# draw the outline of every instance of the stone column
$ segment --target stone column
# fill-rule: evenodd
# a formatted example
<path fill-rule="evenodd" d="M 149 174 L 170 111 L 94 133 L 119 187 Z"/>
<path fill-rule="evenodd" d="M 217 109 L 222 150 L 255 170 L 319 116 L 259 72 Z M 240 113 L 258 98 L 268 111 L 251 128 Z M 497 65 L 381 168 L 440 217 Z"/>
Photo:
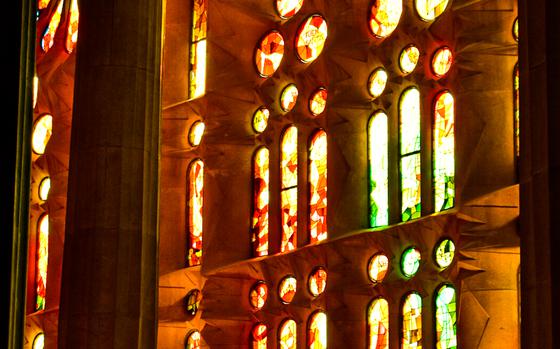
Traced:
<path fill-rule="evenodd" d="M 64 255 L 59 326 L 59 348 L 156 348 L 157 302 L 158 188 L 159 129 L 161 108 L 160 95 L 160 81 L 162 26 L 162 0 L 84 0 L 79 3 L 80 17 L 70 157 L 66 235 Z"/>

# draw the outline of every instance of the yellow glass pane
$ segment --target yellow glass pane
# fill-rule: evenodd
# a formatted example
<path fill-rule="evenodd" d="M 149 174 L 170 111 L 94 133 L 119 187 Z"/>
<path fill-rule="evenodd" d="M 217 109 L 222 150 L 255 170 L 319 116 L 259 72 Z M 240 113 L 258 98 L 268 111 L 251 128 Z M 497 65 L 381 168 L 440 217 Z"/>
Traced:
<path fill-rule="evenodd" d="M 50 0 L 38 0 L 38 7 L 37 5 L 38 10 L 41 10 L 46 8 L 50 2 Z"/>
<path fill-rule="evenodd" d="M 34 109 L 37 103 L 38 92 L 39 84 L 39 80 L 37 76 L 34 76 L 33 81 L 33 107 Z"/>
<path fill-rule="evenodd" d="M 453 62 L 453 55 L 449 47 L 442 47 L 435 51 L 432 61 L 432 70 L 436 76 L 441 77 L 447 74 L 450 69 Z"/>
<path fill-rule="evenodd" d="M 33 339 L 32 349 L 44 349 L 45 338 L 44 333 L 40 333 Z"/>
<path fill-rule="evenodd" d="M 415 0 L 415 6 L 418 14 L 423 20 L 428 21 L 434 20 L 438 17 L 446 10 L 449 0 Z"/>
<path fill-rule="evenodd" d="M 45 214 L 40 217 L 38 222 L 37 237 L 36 267 L 36 303 L 35 310 L 37 311 L 45 309 L 48 262 L 49 236 L 49 214 Z"/>
<path fill-rule="evenodd" d="M 58 5 L 56 10 L 53 14 L 49 23 L 43 35 L 41 42 L 41 46 L 44 52 L 47 53 L 54 44 L 55 35 L 61 19 L 62 10 L 63 6 L 63 0 L 59 0 Z"/>
<path fill-rule="evenodd" d="M 200 349 L 201 347 L 201 337 L 200 332 L 196 331 L 192 331 L 187 337 L 185 349 Z"/>
<path fill-rule="evenodd" d="M 376 68 L 371 74 L 368 80 L 368 91 L 372 97 L 376 98 L 380 96 L 384 92 L 388 78 L 387 72 L 382 68 Z"/>
<path fill-rule="evenodd" d="M 78 36 L 79 11 L 78 6 L 78 0 L 72 0 L 70 12 L 70 19 L 68 25 L 66 44 L 66 49 L 68 53 L 74 52 L 73 51 L 77 42 Z"/>
<path fill-rule="evenodd" d="M 420 53 L 418 48 L 413 45 L 409 45 L 402 50 L 399 59 L 399 66 L 401 70 L 404 74 L 409 74 L 414 71 L 416 67 L 419 60 Z"/>
<path fill-rule="evenodd" d="M 310 293 L 315 297 L 321 294 L 325 291 L 327 280 L 327 271 L 323 267 L 319 267 L 315 269 L 309 276 L 308 281 L 308 288 Z"/>
<path fill-rule="evenodd" d="M 297 281 L 295 277 L 291 276 L 286 276 L 281 280 L 279 285 L 278 292 L 280 299 L 282 303 L 287 304 L 291 303 L 294 297 L 297 290 Z"/>
<path fill-rule="evenodd" d="M 518 41 L 519 41 L 519 33 L 518 22 L 518 18 L 516 18 L 514 22 L 513 29 L 513 35 L 515 40 Z"/>
<path fill-rule="evenodd" d="M 327 37 L 327 24 L 323 17 L 319 15 L 312 15 L 306 19 L 306 20 L 299 28 L 296 37 L 296 54 L 303 63 L 310 63 L 319 57 L 324 47 Z"/>
<path fill-rule="evenodd" d="M 40 200 L 45 201 L 48 199 L 51 183 L 50 177 L 47 176 L 42 179 L 39 185 L 39 189 L 38 194 Z"/>
<path fill-rule="evenodd" d="M 375 283 L 382 282 L 387 274 L 389 265 L 389 261 L 387 256 L 381 253 L 375 255 L 369 260 L 368 267 L 368 275 L 371 281 Z"/>
<path fill-rule="evenodd" d="M 283 111 L 288 112 L 292 110 L 294 108 L 297 101 L 298 96 L 299 92 L 295 84 L 289 84 L 281 91 L 280 105 Z"/>
<path fill-rule="evenodd" d="M 321 311 L 314 313 L 311 317 L 308 324 L 308 342 L 307 349 L 327 349 L 327 317 L 325 313 Z"/>
<path fill-rule="evenodd" d="M 201 142 L 204 133 L 205 127 L 205 126 L 204 122 L 200 121 L 196 121 L 191 127 L 189 131 L 188 139 L 191 146 L 198 146 Z"/>
<path fill-rule="evenodd" d="M 323 130 L 319 130 L 312 135 L 309 152 L 309 167 L 308 171 L 309 185 L 309 240 L 311 244 L 326 239 L 328 234 L 327 229 L 327 135 Z"/>
<path fill-rule="evenodd" d="M 422 299 L 418 293 L 412 292 L 405 298 L 402 309 L 402 326 L 401 349 L 422 349 Z"/>
<path fill-rule="evenodd" d="M 189 230 L 188 263 L 189 266 L 199 265 L 201 261 L 202 253 L 203 212 L 203 207 L 204 165 L 201 160 L 196 160 L 190 165 L 188 177 L 188 196 L 188 208 Z"/>
<path fill-rule="evenodd" d="M 313 93 L 309 101 L 309 108 L 311 113 L 315 116 L 319 115 L 319 114 L 323 113 L 326 107 L 327 94 L 327 90 L 325 88 L 321 87 L 320 87 Z"/>
<path fill-rule="evenodd" d="M 278 13 L 280 17 L 286 19 L 290 18 L 296 14 L 301 8 L 303 4 L 304 0 L 276 0 L 276 8 Z"/>
<path fill-rule="evenodd" d="M 253 210 L 252 235 L 253 252 L 254 256 L 261 256 L 268 255 L 269 237 L 269 151 L 266 147 L 261 147 L 256 151 L 253 162 Z"/>
<path fill-rule="evenodd" d="M 367 320 L 368 324 L 368 349 L 389 349 L 389 309 L 387 300 L 383 298 L 378 298 L 373 300 L 368 308 L 368 316 Z"/>
<path fill-rule="evenodd" d="M 375 36 L 382 38 L 389 36 L 397 27 L 403 10 L 403 5 L 402 0 L 375 0 L 371 8 L 369 19 L 369 25 L 372 32 Z"/>
<path fill-rule="evenodd" d="M 205 92 L 206 68 L 206 40 L 201 40 L 191 45 L 190 65 L 189 78 L 189 98 L 191 99 L 196 98 L 202 96 Z"/>
<path fill-rule="evenodd" d="M 270 111 L 265 107 L 261 107 L 254 113 L 253 117 L 253 121 L 252 124 L 255 131 L 255 132 L 260 133 L 264 132 L 268 124 L 268 120 L 270 116 Z"/>
<path fill-rule="evenodd" d="M 251 306 L 256 310 L 260 310 L 264 305 L 267 299 L 268 293 L 268 288 L 266 284 L 262 281 L 258 281 L 251 289 L 249 297 Z"/>
<path fill-rule="evenodd" d="M 279 338 L 279 349 L 297 349 L 297 326 L 295 320 L 289 319 L 283 322 L 280 327 L 278 336 Z"/>
<path fill-rule="evenodd" d="M 52 134 L 52 116 L 48 114 L 45 114 L 38 119 L 35 123 L 32 135 L 32 148 L 35 153 L 40 155 L 44 153 L 47 145 Z"/>

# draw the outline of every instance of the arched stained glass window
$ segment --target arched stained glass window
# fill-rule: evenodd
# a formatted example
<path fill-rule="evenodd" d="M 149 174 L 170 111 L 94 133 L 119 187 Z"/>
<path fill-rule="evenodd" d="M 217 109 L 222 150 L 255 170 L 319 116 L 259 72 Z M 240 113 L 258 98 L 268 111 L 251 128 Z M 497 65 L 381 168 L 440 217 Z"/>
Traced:
<path fill-rule="evenodd" d="M 186 339 L 185 348 L 186 349 L 200 349 L 201 347 L 201 336 L 199 331 L 194 330 L 189 333 Z"/>
<path fill-rule="evenodd" d="M 297 349 L 297 327 L 296 322 L 292 319 L 284 320 L 280 326 L 278 335 L 279 345 L 279 349 Z"/>
<path fill-rule="evenodd" d="M 453 207 L 455 199 L 455 148 L 454 125 L 454 99 L 452 95 L 449 91 L 445 91 L 436 96 L 434 107 L 433 151 L 433 169 L 435 212 L 445 210 Z"/>
<path fill-rule="evenodd" d="M 388 36 L 395 30 L 399 23 L 403 8 L 402 0 L 375 0 L 372 5 L 369 20 L 369 25 L 371 30 L 374 35 L 380 38 L 383 38 Z"/>
<path fill-rule="evenodd" d="M 253 328 L 251 332 L 252 340 L 252 349 L 266 349 L 267 347 L 267 340 L 268 330 L 267 326 L 261 323 L 257 323 Z"/>
<path fill-rule="evenodd" d="M 37 119 L 34 125 L 32 136 L 32 149 L 35 153 L 40 155 L 44 154 L 47 145 L 49 141 L 52 134 L 53 116 L 46 114 Z"/>
<path fill-rule="evenodd" d="M 193 161 L 189 167 L 188 176 L 188 220 L 189 228 L 188 263 L 189 266 L 199 265 L 201 261 L 202 253 L 203 211 L 203 195 L 204 177 L 203 179 L 204 165 L 201 159 Z"/>
<path fill-rule="evenodd" d="M 402 326 L 401 349 L 417 349 L 422 347 L 422 298 L 418 293 L 414 292 L 408 294 L 404 300 L 402 307 Z"/>
<path fill-rule="evenodd" d="M 319 129 L 311 138 L 309 153 L 309 188 L 310 192 L 309 197 L 309 213 L 310 211 L 309 223 L 310 243 L 321 241 L 327 238 L 327 135 L 325 131 Z"/>
<path fill-rule="evenodd" d="M 420 153 L 421 149 L 420 136 L 420 92 L 416 87 L 412 87 L 405 90 L 402 94 L 399 101 L 400 133 L 400 156 L 401 204 L 401 215 L 402 221 L 407 221 L 411 219 L 419 218 L 421 214 L 421 158 Z"/>
<path fill-rule="evenodd" d="M 435 298 L 436 312 L 435 316 L 436 328 L 436 349 L 457 349 L 457 324 L 456 293 L 454 288 L 450 285 L 443 285 L 438 290 Z"/>
<path fill-rule="evenodd" d="M 32 349 L 44 349 L 45 337 L 44 333 L 42 332 L 35 336 L 34 341 L 33 339 Z"/>
<path fill-rule="evenodd" d="M 388 121 L 387 116 L 383 111 L 378 111 L 370 118 L 368 126 L 368 159 L 369 181 L 369 213 L 370 227 L 376 227 L 388 224 L 388 199 L 389 195 L 388 182 Z"/>
<path fill-rule="evenodd" d="M 389 308 L 387 300 L 381 297 L 373 300 L 368 307 L 367 316 L 367 331 L 368 349 L 389 349 Z"/>
<path fill-rule="evenodd" d="M 520 102 L 519 85 L 520 87 L 519 74 L 519 66 L 520 65 L 516 64 L 514 70 L 514 150 L 516 158 L 519 158 L 520 154 L 520 112 L 519 108 Z"/>
<path fill-rule="evenodd" d="M 324 47 L 327 37 L 327 23 L 324 18 L 320 15 L 315 14 L 307 18 L 305 22 L 299 27 L 296 37 L 296 52 L 299 59 L 304 63 L 310 63 L 319 57 Z"/>
<path fill-rule="evenodd" d="M 66 49 L 68 53 L 72 53 L 74 49 L 77 42 L 78 36 L 79 11 L 78 4 L 78 0 L 72 0 L 70 11 L 70 19 L 68 22 L 67 34 L 66 43 Z"/>
<path fill-rule="evenodd" d="M 283 58 L 284 52 L 284 39 L 280 33 L 276 31 L 270 31 L 261 39 L 255 53 L 255 63 L 260 76 L 266 78 L 271 76 L 278 68 Z"/>
<path fill-rule="evenodd" d="M 269 150 L 264 147 L 260 147 L 255 153 L 253 160 L 253 209 L 252 236 L 253 252 L 255 256 L 263 256 L 268 255 L 269 211 Z"/>
<path fill-rule="evenodd" d="M 62 11 L 63 7 L 63 0 L 58 0 L 58 4 L 56 10 L 53 14 L 45 31 L 42 38 L 41 43 L 42 48 L 45 53 L 50 50 L 54 44 L 54 40 L 57 28 L 58 28 L 61 18 Z"/>
<path fill-rule="evenodd" d="M 49 218 L 48 214 L 44 214 L 38 219 L 37 238 L 36 267 L 36 303 L 35 310 L 37 311 L 45 309 L 47 277 L 48 262 L 49 230 Z"/>
<path fill-rule="evenodd" d="M 281 252 L 294 250 L 296 246 L 297 232 L 297 199 L 298 191 L 297 187 L 298 175 L 297 128 L 294 126 L 290 126 L 284 132 L 281 139 L 281 205 L 282 229 Z"/>
<path fill-rule="evenodd" d="M 317 311 L 311 315 L 308 324 L 308 338 L 307 349 L 327 349 L 327 314 L 321 311 Z"/>
<path fill-rule="evenodd" d="M 207 0 L 193 0 L 192 15 L 192 29 L 190 52 L 189 83 L 189 89 L 188 94 L 190 99 L 202 96 L 205 92 L 206 68 L 207 18 L 207 14 L 208 4 Z"/>

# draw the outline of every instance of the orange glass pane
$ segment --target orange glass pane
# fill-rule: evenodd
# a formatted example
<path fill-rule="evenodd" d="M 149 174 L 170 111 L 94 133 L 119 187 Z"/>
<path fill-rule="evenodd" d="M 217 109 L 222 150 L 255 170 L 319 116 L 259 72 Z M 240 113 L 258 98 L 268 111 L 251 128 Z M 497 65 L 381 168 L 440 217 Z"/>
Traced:
<path fill-rule="evenodd" d="M 276 8 L 280 17 L 286 19 L 290 18 L 296 14 L 301 8 L 303 4 L 304 0 L 276 0 Z"/>
<path fill-rule="evenodd" d="M 281 324 L 278 335 L 279 339 L 279 349 L 297 349 L 297 326 L 295 321 L 291 319 L 287 319 Z"/>
<path fill-rule="evenodd" d="M 324 87 L 320 87 L 313 93 L 309 101 L 309 108 L 311 113 L 316 116 L 324 112 L 326 106 L 327 96 L 327 91 Z"/>
<path fill-rule="evenodd" d="M 267 349 L 267 339 L 268 331 L 267 326 L 261 323 L 260 324 L 256 324 L 253 328 L 251 332 L 252 336 L 252 349 Z"/>
<path fill-rule="evenodd" d="M 188 336 L 186 342 L 185 349 L 200 349 L 201 347 L 201 337 L 200 332 L 196 331 L 192 331 Z"/>
<path fill-rule="evenodd" d="M 33 130 L 32 137 L 32 149 L 35 153 L 40 155 L 44 154 L 47 145 L 49 141 L 52 134 L 52 128 L 53 118 L 50 114 L 45 114 L 38 119 L 35 123 Z"/>
<path fill-rule="evenodd" d="M 418 48 L 413 45 L 409 45 L 402 50 L 400 55 L 399 62 L 399 66 L 401 70 L 404 74 L 408 74 L 412 72 L 416 67 L 419 60 L 420 53 Z"/>
<path fill-rule="evenodd" d="M 269 213 L 269 152 L 267 148 L 262 147 L 256 151 L 254 158 L 253 167 L 254 182 L 253 197 L 254 198 L 253 207 L 252 238 L 254 256 L 264 256 L 268 254 Z"/>
<path fill-rule="evenodd" d="M 203 170 L 204 166 L 202 160 L 196 160 L 191 163 L 188 176 L 189 198 L 188 196 L 189 236 L 188 265 L 191 266 L 199 265 L 201 261 L 202 252 L 203 210 Z"/>
<path fill-rule="evenodd" d="M 271 76 L 278 68 L 282 60 L 284 53 L 284 40 L 281 34 L 276 31 L 271 31 L 264 36 L 257 47 L 255 54 L 255 61 L 258 72 L 261 76 L 266 78 Z"/>
<path fill-rule="evenodd" d="M 37 6 L 38 10 L 40 10 L 44 9 L 49 5 L 50 1 L 51 0 L 38 0 L 38 4 Z"/>
<path fill-rule="evenodd" d="M 37 237 L 36 270 L 36 301 L 35 310 L 37 311 L 45 309 L 47 277 L 48 262 L 49 232 L 49 218 L 48 214 L 45 214 L 38 219 Z"/>
<path fill-rule="evenodd" d="M 299 92 L 295 84 L 289 84 L 282 90 L 280 100 L 280 105 L 282 110 L 286 112 L 290 111 L 294 108 L 297 101 L 298 96 Z"/>
<path fill-rule="evenodd" d="M 415 5 L 417 12 L 422 19 L 426 21 L 430 21 L 440 16 L 445 10 L 449 1 L 450 0 L 415 0 Z"/>
<path fill-rule="evenodd" d="M 295 249 L 297 232 L 297 198 L 298 194 L 297 185 L 298 178 L 297 127 L 291 126 L 284 131 L 281 142 L 281 208 L 282 230 L 281 252 L 290 251 Z"/>
<path fill-rule="evenodd" d="M 63 5 L 63 0 L 59 0 L 58 5 L 50 20 L 49 24 L 44 32 L 43 37 L 41 42 L 41 46 L 44 52 L 48 52 L 50 48 L 54 45 L 54 40 L 56 31 L 60 23 Z"/>
<path fill-rule="evenodd" d="M 447 74 L 450 69 L 453 62 L 453 55 L 449 47 L 440 47 L 435 53 L 432 59 L 432 70 L 436 76 L 441 77 Z"/>
<path fill-rule="evenodd" d="M 368 275 L 371 281 L 378 283 L 383 281 L 388 271 L 389 261 L 387 256 L 381 253 L 375 255 L 369 260 L 368 265 Z"/>
<path fill-rule="evenodd" d="M 319 15 L 312 15 L 306 19 L 306 20 L 299 28 L 296 37 L 296 54 L 303 63 L 310 63 L 319 57 L 324 47 L 327 37 L 327 24 L 323 17 Z"/>
<path fill-rule="evenodd" d="M 389 315 L 388 302 L 383 298 L 378 298 L 373 300 L 368 308 L 368 349 L 389 349 Z"/>
<path fill-rule="evenodd" d="M 295 295 L 297 288 L 297 281 L 295 277 L 291 276 L 285 276 L 280 282 L 278 290 L 278 293 L 282 303 L 287 304 L 291 303 Z"/>
<path fill-rule="evenodd" d="M 266 284 L 262 281 L 258 281 L 251 289 L 249 297 L 250 303 L 252 307 L 256 310 L 261 310 L 264 305 L 267 299 L 268 293 L 268 288 Z"/>
<path fill-rule="evenodd" d="M 308 325 L 308 342 L 307 349 L 327 349 L 327 315 L 323 312 L 319 311 L 314 313 L 310 318 Z"/>
<path fill-rule="evenodd" d="M 401 17 L 403 8 L 402 0 L 377 0 L 372 4 L 369 21 L 370 29 L 375 36 L 382 38 L 389 36 L 397 27 Z"/>
<path fill-rule="evenodd" d="M 68 53 L 72 53 L 74 49 L 77 42 L 78 36 L 79 13 L 78 4 L 77 0 L 72 0 L 70 11 L 70 19 L 68 23 L 68 26 L 66 42 L 66 49 Z"/>
<path fill-rule="evenodd" d="M 309 276 L 308 281 L 308 285 L 309 291 L 313 296 L 317 296 L 321 294 L 325 291 L 327 279 L 327 271 L 321 267 L 317 267 Z"/>
<path fill-rule="evenodd" d="M 323 130 L 319 130 L 313 135 L 310 143 L 309 156 L 309 208 L 310 212 L 309 221 L 309 230 L 310 244 L 327 239 L 327 146 L 327 135 Z"/>

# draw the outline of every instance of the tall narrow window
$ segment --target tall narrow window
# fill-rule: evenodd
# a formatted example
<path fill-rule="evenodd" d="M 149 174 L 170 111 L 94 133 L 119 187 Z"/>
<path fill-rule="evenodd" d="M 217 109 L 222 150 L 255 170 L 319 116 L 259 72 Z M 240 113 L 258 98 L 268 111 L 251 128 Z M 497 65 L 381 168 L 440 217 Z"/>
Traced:
<path fill-rule="evenodd" d="M 435 212 L 437 212 L 454 207 L 455 191 L 455 149 L 454 126 L 454 99 L 452 94 L 448 91 L 444 91 L 436 97 L 434 107 L 433 149 L 433 169 Z"/>
<path fill-rule="evenodd" d="M 260 147 L 256 152 L 253 159 L 253 173 L 254 177 L 253 194 L 253 208 L 252 237 L 253 251 L 255 256 L 263 256 L 268 255 L 269 209 L 269 150 L 264 147 Z"/>
<path fill-rule="evenodd" d="M 517 63 L 514 69 L 514 149 L 516 158 L 518 159 L 520 155 L 520 141 L 519 143 L 520 135 L 520 129 L 519 125 L 520 121 L 519 115 L 520 117 L 519 105 L 520 101 L 519 88 L 519 67 Z"/>
<path fill-rule="evenodd" d="M 377 111 L 370 119 L 368 127 L 368 150 L 369 184 L 369 207 L 370 227 L 376 227 L 388 224 L 388 128 L 387 115 L 381 111 Z"/>
<path fill-rule="evenodd" d="M 68 23 L 67 35 L 66 42 L 66 49 L 68 53 L 72 53 L 74 49 L 77 42 L 78 36 L 79 11 L 78 4 L 78 0 L 72 0 L 70 11 L 70 19 Z"/>
<path fill-rule="evenodd" d="M 280 327 L 278 335 L 279 345 L 280 349 L 297 349 L 297 327 L 296 322 L 292 319 L 288 319 L 283 321 Z"/>
<path fill-rule="evenodd" d="M 325 131 L 319 129 L 311 138 L 309 153 L 309 201 L 309 206 L 310 218 L 309 223 L 310 243 L 314 243 L 323 240 L 327 238 L 327 135 Z"/>
<path fill-rule="evenodd" d="M 420 95 L 419 90 L 415 87 L 411 87 L 404 91 L 400 98 L 399 105 L 400 127 L 400 164 L 401 196 L 401 215 L 402 221 L 406 221 L 420 217 L 421 213 L 421 157 L 420 152 L 421 148 L 420 137 Z"/>
<path fill-rule="evenodd" d="M 64 0 L 59 0 L 56 10 L 53 14 L 47 27 L 43 35 L 41 42 L 41 47 L 46 54 L 54 44 L 54 40 L 57 28 L 60 22 L 62 13 L 63 5 Z"/>
<path fill-rule="evenodd" d="M 368 307 L 367 315 L 368 349 L 389 349 L 389 309 L 387 300 L 381 297 L 373 300 Z"/>
<path fill-rule="evenodd" d="M 204 165 L 201 160 L 195 160 L 190 164 L 188 175 L 188 222 L 189 228 L 188 263 L 189 266 L 200 265 L 202 254 L 202 243 L 203 221 L 202 210 L 203 212 L 203 173 Z"/>
<path fill-rule="evenodd" d="M 437 291 L 435 300 L 436 310 L 435 318 L 436 324 L 436 349 L 453 349 L 457 348 L 457 331 L 456 322 L 457 318 L 456 305 L 456 296 L 455 289 L 449 285 L 443 285 Z"/>
<path fill-rule="evenodd" d="M 36 305 L 35 310 L 37 311 L 45 309 L 47 277 L 48 257 L 49 220 L 48 214 L 43 214 L 38 221 L 37 238 L 36 267 Z"/>
<path fill-rule="evenodd" d="M 267 339 L 268 331 L 267 326 L 261 323 L 257 323 L 253 328 L 251 332 L 252 340 L 252 349 L 266 349 L 267 347 Z"/>
<path fill-rule="evenodd" d="M 192 34 L 190 53 L 189 82 L 189 99 L 200 97 L 205 93 L 206 67 L 207 19 L 207 12 L 208 4 L 207 0 L 193 0 Z"/>
<path fill-rule="evenodd" d="M 298 177 L 297 128 L 294 126 L 290 126 L 283 133 L 281 141 L 281 207 L 282 229 L 281 252 L 294 250 L 296 245 L 297 231 L 297 197 L 298 193 L 297 186 Z"/>
<path fill-rule="evenodd" d="M 311 315 L 308 324 L 308 342 L 307 349 L 327 349 L 327 315 L 321 311 L 317 311 Z"/>
<path fill-rule="evenodd" d="M 402 308 L 402 326 L 401 349 L 414 349 L 421 348 L 422 344 L 422 299 L 418 293 L 412 291 L 405 299 Z"/>

